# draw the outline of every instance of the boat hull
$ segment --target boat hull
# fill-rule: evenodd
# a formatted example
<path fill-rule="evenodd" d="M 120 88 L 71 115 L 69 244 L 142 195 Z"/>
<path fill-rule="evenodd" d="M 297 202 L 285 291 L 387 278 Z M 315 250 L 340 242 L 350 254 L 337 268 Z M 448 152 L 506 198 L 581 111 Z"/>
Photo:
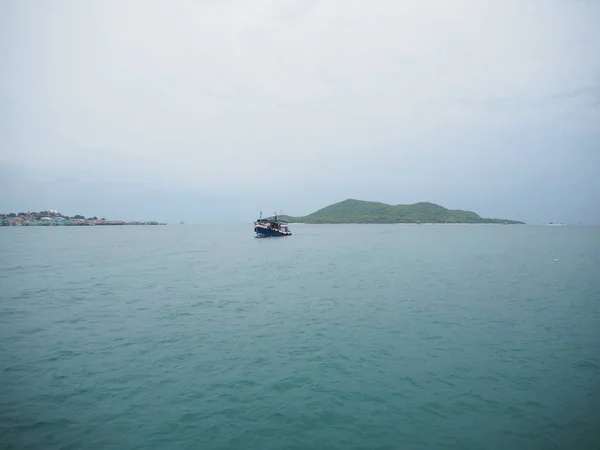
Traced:
<path fill-rule="evenodd" d="M 265 237 L 279 237 L 290 236 L 292 233 L 288 231 L 286 232 L 279 230 L 270 228 L 266 228 L 257 226 L 254 230 L 256 234 L 256 237 L 262 238 Z"/>

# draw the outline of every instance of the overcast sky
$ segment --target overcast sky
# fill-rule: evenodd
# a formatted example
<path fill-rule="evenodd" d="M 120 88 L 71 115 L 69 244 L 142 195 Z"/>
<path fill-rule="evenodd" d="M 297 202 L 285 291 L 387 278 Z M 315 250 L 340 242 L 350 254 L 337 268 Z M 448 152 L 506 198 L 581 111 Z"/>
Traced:
<path fill-rule="evenodd" d="M 600 223 L 600 1 L 592 0 L 295 0 L 101 0 L 0 0 L 0 211 L 49 209 L 122 219 L 201 220 L 223 213 L 234 220 L 251 221 L 262 210 L 301 215 L 348 197 L 395 204 L 429 201 L 453 208 L 474 210 L 482 215 L 545 223 L 549 221 Z"/>

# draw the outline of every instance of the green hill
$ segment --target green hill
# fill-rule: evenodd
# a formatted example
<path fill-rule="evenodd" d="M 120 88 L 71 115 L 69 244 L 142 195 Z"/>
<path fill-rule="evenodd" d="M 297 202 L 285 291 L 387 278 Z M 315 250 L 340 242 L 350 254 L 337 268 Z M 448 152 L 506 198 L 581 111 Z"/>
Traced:
<path fill-rule="evenodd" d="M 300 217 L 283 216 L 286 221 L 297 223 L 332 224 L 341 223 L 466 223 L 495 223 L 522 224 L 523 222 L 501 219 L 495 219 L 483 218 L 471 211 L 451 210 L 436 204 L 424 202 L 408 205 L 390 205 L 382 203 L 349 199 L 326 207 L 306 216 Z"/>

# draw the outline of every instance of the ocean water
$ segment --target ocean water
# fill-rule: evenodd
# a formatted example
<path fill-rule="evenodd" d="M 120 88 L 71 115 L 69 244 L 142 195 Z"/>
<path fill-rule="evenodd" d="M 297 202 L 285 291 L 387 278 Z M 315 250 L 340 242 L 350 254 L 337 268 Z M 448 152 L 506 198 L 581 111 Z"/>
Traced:
<path fill-rule="evenodd" d="M 600 228 L 473 225 L 294 225 L 290 238 L 254 239 L 251 224 L 241 226 L 94 227 L 90 228 L 0 228 L 0 449 L 596 449 L 600 448 Z"/>

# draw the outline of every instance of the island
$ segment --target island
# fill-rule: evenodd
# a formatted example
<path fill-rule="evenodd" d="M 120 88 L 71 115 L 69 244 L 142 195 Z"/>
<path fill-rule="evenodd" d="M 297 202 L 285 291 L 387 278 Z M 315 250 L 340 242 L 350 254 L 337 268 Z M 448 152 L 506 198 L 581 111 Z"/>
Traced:
<path fill-rule="evenodd" d="M 0 214 L 0 226 L 108 226 L 131 225 L 166 225 L 166 223 L 162 223 L 155 221 L 134 221 L 108 220 L 104 218 L 92 217 L 87 218 L 81 215 L 76 215 L 70 216 L 64 215 L 53 209 L 48 211 L 32 212 L 24 212 L 4 214 Z"/>
<path fill-rule="evenodd" d="M 418 223 L 452 223 L 457 224 L 461 223 L 476 224 L 524 224 L 524 222 L 497 218 L 483 218 L 474 212 L 470 211 L 448 209 L 433 203 L 426 202 L 404 205 L 391 205 L 378 202 L 365 201 L 353 199 L 348 199 L 341 202 L 323 208 L 306 216 L 299 217 L 283 216 L 282 219 L 292 223 L 325 224 L 364 223 L 371 224 Z"/>

